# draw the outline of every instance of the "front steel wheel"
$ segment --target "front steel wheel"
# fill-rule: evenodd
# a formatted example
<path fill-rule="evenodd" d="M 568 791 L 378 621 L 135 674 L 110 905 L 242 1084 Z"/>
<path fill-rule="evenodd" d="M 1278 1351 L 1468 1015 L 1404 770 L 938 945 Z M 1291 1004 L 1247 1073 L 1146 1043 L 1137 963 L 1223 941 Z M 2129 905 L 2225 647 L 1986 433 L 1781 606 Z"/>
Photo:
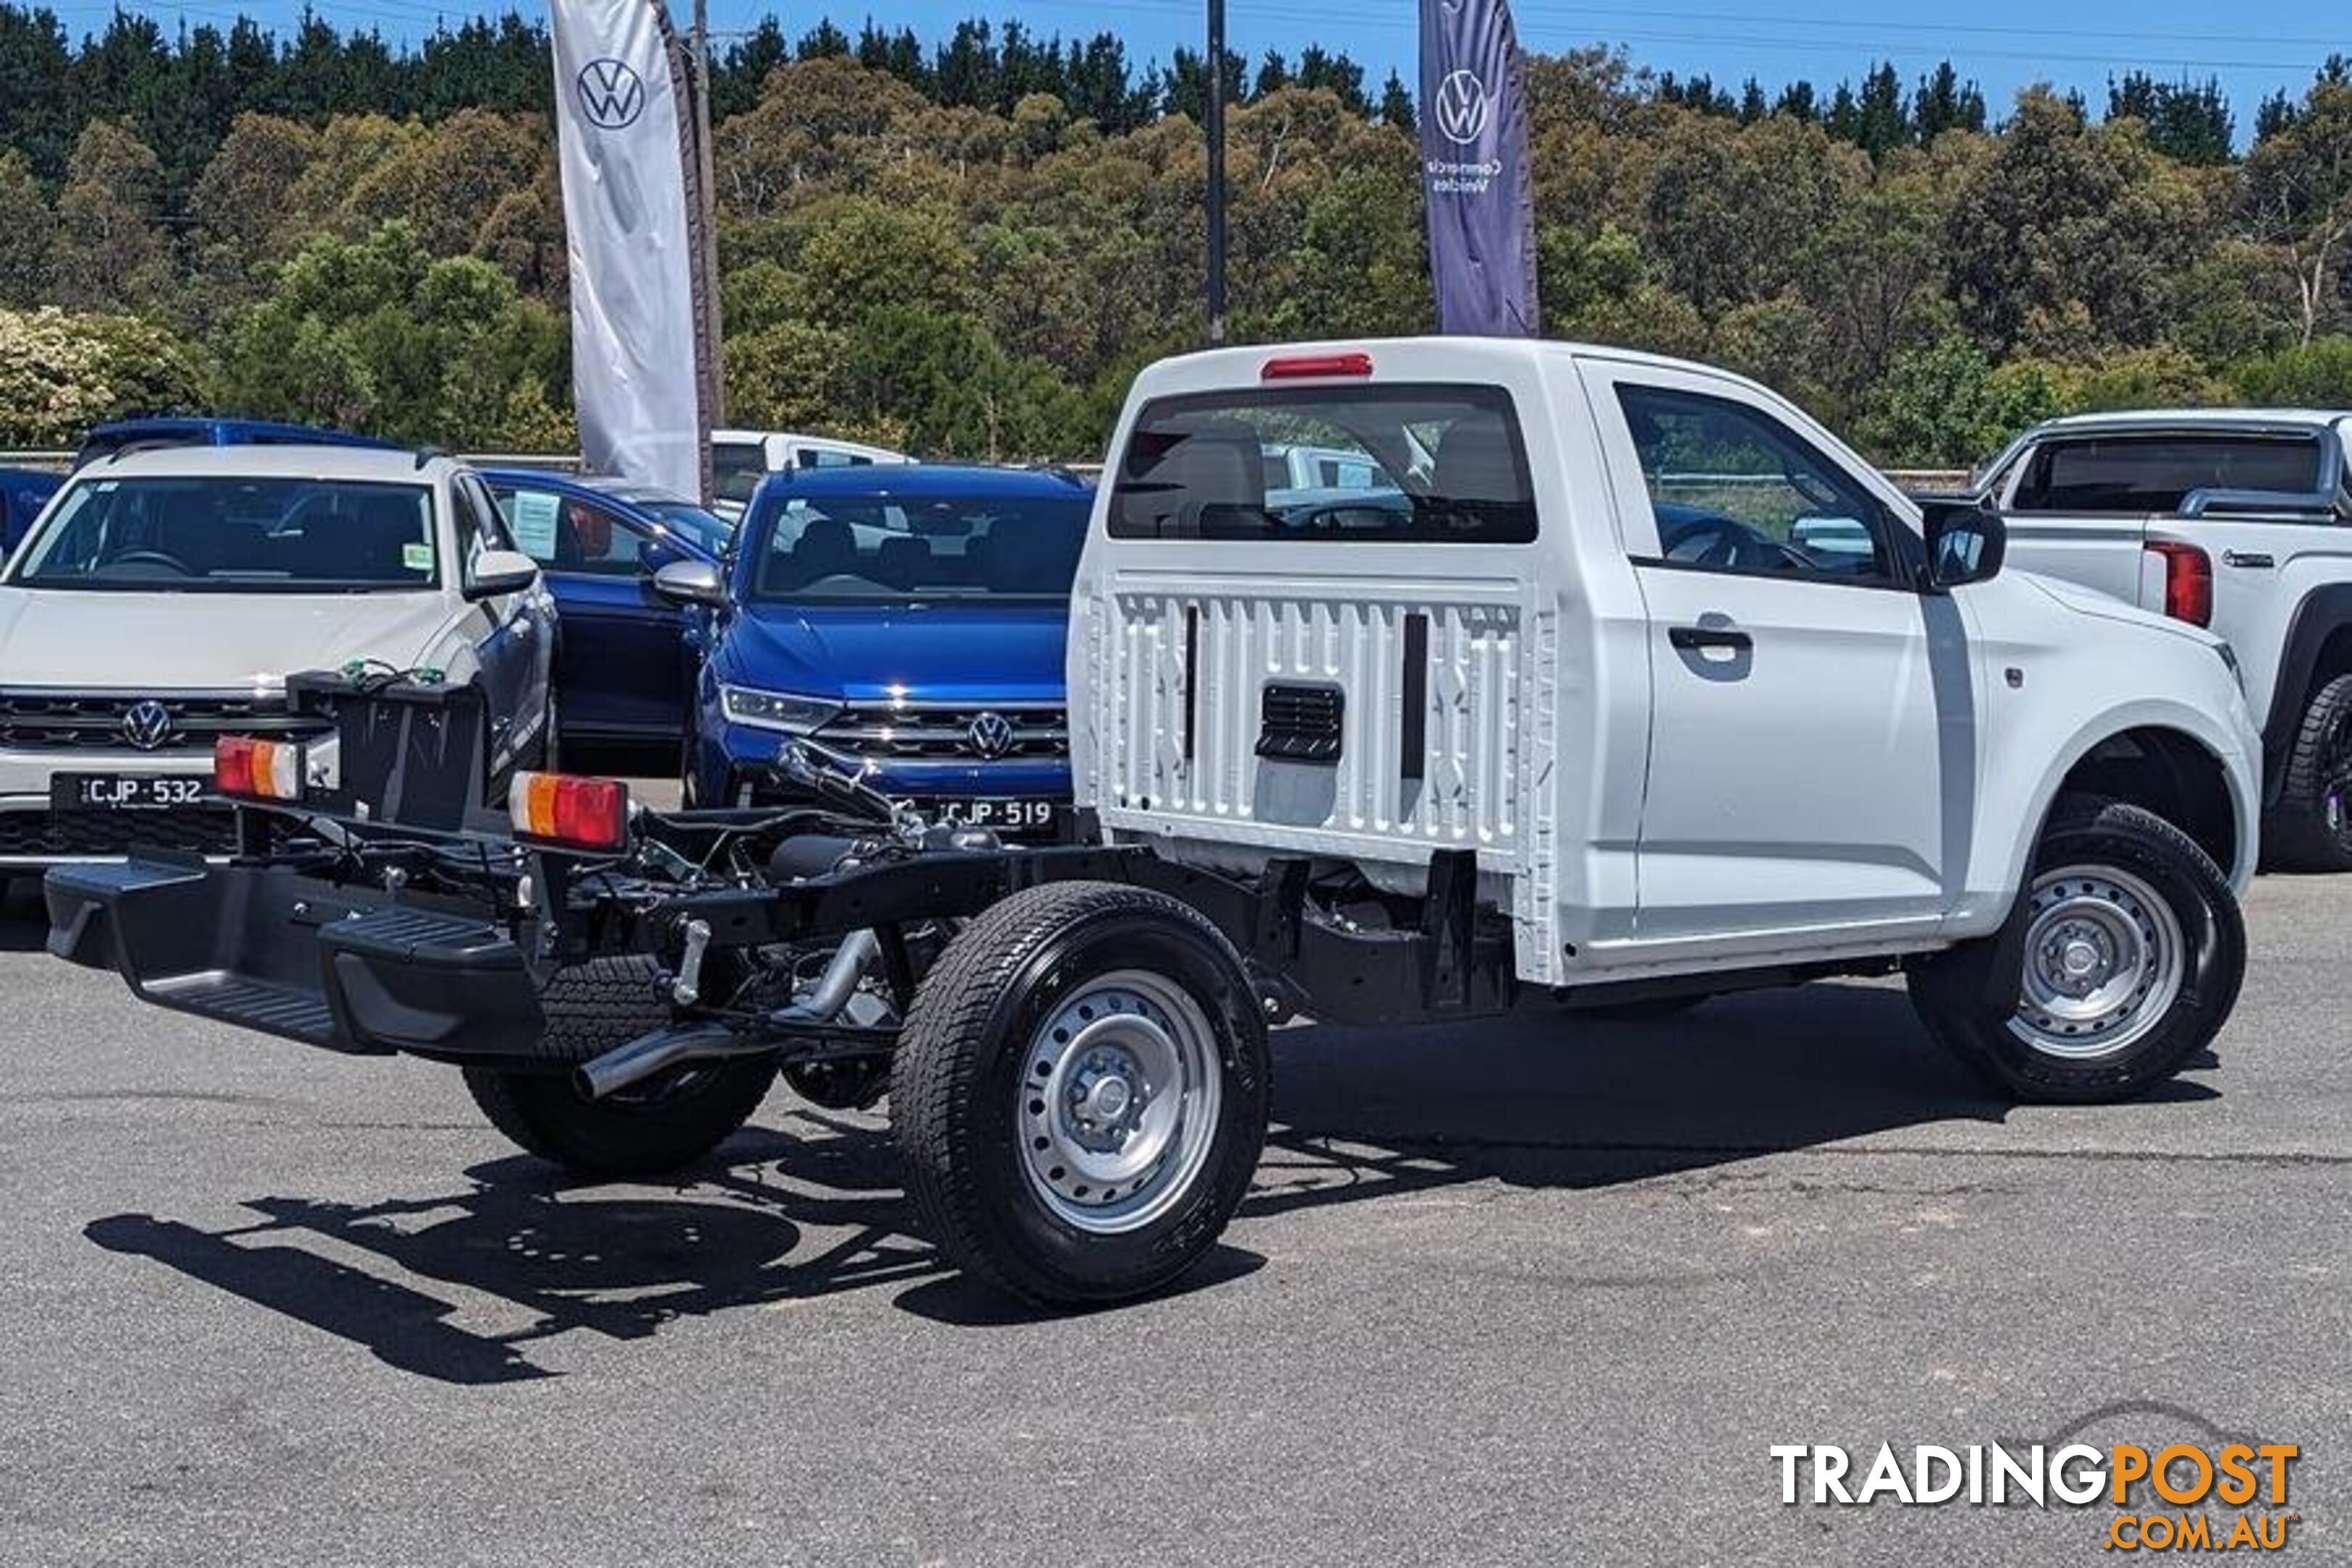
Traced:
<path fill-rule="evenodd" d="M 2127 1098 L 2171 1076 L 2213 1041 L 2235 1004 L 2247 959 L 2242 912 L 2224 876 L 2198 845 L 2174 826 L 2143 808 L 2109 801 L 2071 796 L 2059 803 L 2037 848 L 2032 880 L 2006 931 L 1916 962 L 1910 971 L 1911 996 L 1928 1032 L 1995 1090 L 2016 1100 L 2092 1103 Z"/>
<path fill-rule="evenodd" d="M 2073 865 L 2038 876 L 2030 894 L 2022 993 L 2010 1028 L 2028 1047 L 2054 1057 L 2086 1061 L 2120 1053 L 2160 1025 L 2179 993 L 2187 960 L 2181 922 L 2165 899 L 2141 879 L 2111 867 Z"/>

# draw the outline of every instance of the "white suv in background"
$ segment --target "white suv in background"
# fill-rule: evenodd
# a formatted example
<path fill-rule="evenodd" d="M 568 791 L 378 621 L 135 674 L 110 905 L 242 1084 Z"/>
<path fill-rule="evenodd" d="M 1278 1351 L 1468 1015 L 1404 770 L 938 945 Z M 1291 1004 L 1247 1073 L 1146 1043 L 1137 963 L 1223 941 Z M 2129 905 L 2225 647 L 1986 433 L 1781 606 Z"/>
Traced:
<path fill-rule="evenodd" d="M 712 432 L 716 510 L 730 521 L 739 521 L 761 481 L 772 474 L 805 468 L 910 464 L 915 458 L 886 448 L 835 439 L 783 432 L 730 429 Z"/>
<path fill-rule="evenodd" d="M 288 711 L 286 676 L 363 659 L 389 672 L 432 668 L 451 684 L 478 679 L 488 700 L 491 768 L 539 755 L 548 726 L 554 609 L 534 562 L 515 551 L 480 477 L 449 459 L 359 447 L 187 447 L 152 450 L 100 461 L 76 473 L 0 578 L 0 876 L 63 861 L 118 857 L 137 847 L 219 851 L 228 845 L 228 813 L 199 803 L 211 792 L 214 742 L 222 734 L 310 737 L 320 729 Z"/>

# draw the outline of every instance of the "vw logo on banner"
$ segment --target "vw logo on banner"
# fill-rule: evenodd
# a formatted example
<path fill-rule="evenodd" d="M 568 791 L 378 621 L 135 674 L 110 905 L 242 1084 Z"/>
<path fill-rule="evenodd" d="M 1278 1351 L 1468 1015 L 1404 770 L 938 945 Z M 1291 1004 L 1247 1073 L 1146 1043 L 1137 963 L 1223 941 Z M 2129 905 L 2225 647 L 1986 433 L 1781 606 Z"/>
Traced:
<path fill-rule="evenodd" d="M 631 67 L 616 58 L 602 58 L 590 61 L 575 78 L 575 90 L 583 117 L 593 125 L 605 131 L 621 131 L 636 122 L 646 105 L 646 87 L 641 76 Z"/>
<path fill-rule="evenodd" d="M 133 704 L 124 712 L 121 724 L 125 740 L 141 751 L 154 751 L 171 738 L 174 727 L 172 713 L 163 702 L 153 700 L 145 700 Z"/>
<path fill-rule="evenodd" d="M 1475 142 L 1486 130 L 1490 112 L 1490 96 L 1484 81 L 1473 71 L 1457 68 L 1441 80 L 1433 109 L 1437 128 L 1449 141 L 1464 146 Z"/>

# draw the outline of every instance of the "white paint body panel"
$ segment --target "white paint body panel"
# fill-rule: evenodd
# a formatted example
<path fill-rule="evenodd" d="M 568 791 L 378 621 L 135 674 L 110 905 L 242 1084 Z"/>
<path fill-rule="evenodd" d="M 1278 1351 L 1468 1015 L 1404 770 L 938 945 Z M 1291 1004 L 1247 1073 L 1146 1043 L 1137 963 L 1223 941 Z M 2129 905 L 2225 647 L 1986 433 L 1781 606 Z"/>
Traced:
<path fill-rule="evenodd" d="M 2241 664 L 2249 704 L 2258 717 L 2273 713 L 2281 664 L 2299 609 L 2314 590 L 2352 583 L 2352 525 L 2290 518 L 2133 516 L 2033 512 L 2009 515 L 2011 564 L 2101 590 L 2152 612 L 2164 609 L 2165 574 L 2161 560 L 2145 548 L 2152 541 L 2184 542 L 2204 550 L 2212 563 L 2213 606 L 2210 630 L 2231 645 Z M 2352 419 L 2320 412 L 2217 410 L 2143 415 L 2109 415 L 2057 421 L 2029 433 L 2003 458 L 1993 500 L 2006 507 L 2025 472 L 2024 457 L 2041 443 L 2102 433 L 2126 434 L 2142 427 L 2225 434 L 2250 426 L 2272 433 L 2298 426 L 2315 432 L 2330 427 L 2352 444 Z"/>
<path fill-rule="evenodd" d="M 2088 611 L 2021 574 L 1941 595 L 1637 565 L 1658 550 L 1648 501 L 1606 389 L 1616 378 L 1694 388 L 1757 406 L 1828 454 L 1916 533 L 1917 509 L 1835 438 L 1765 388 L 1700 366 L 1563 344 L 1429 339 L 1214 352 L 1151 366 L 1130 393 L 1074 591 L 1068 664 L 1076 793 L 1115 841 L 1147 842 L 1176 859 L 1240 872 L 1287 854 L 1354 862 L 1379 886 L 1417 891 L 1435 850 L 1475 849 L 1485 899 L 1512 920 L 1519 977 L 1555 985 L 1929 950 L 1995 929 L 2010 907 L 2043 816 L 2066 772 L 2100 741 L 2142 724 L 2179 729 L 2222 762 L 2236 805 L 2241 887 L 2253 867 L 2257 739 L 2242 694 L 2211 638 L 2114 604 Z M 1528 545 L 1109 538 L 1111 488 L 1139 410 L 1158 398 L 1255 387 L 1270 356 L 1363 349 L 1372 355 L 1375 382 L 1499 385 L 1510 395 L 1525 437 L 1540 526 Z M 1260 693 L 1270 680 L 1336 685 L 1346 694 L 1342 756 L 1320 768 L 1257 758 Z M 1401 624 L 1412 612 L 1429 618 L 1428 762 L 1419 786 L 1402 778 Z M 1667 627 L 1722 616 L 1754 636 L 1754 656 L 1740 671 L 1712 670 L 1668 645 Z M 1187 692 L 1186 612 L 1197 616 L 1197 656 Z M 1193 755 L 1182 747 L 1189 698 Z"/>

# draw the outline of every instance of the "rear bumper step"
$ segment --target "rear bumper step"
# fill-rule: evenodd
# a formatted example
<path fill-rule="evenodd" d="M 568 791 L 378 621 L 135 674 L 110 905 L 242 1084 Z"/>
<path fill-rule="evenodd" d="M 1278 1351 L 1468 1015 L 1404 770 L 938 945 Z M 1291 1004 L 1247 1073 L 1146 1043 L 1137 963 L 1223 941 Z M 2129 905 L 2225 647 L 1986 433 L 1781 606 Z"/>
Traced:
<path fill-rule="evenodd" d="M 411 1053 L 457 1060 L 527 1058 L 545 1023 L 520 950 L 501 931 L 477 918 L 393 900 L 392 895 L 306 879 L 282 868 L 132 863 L 55 868 L 46 880 L 51 953 L 86 966 L 116 970 L 142 998 L 157 1005 L 314 1046 L 355 1054 Z"/>

